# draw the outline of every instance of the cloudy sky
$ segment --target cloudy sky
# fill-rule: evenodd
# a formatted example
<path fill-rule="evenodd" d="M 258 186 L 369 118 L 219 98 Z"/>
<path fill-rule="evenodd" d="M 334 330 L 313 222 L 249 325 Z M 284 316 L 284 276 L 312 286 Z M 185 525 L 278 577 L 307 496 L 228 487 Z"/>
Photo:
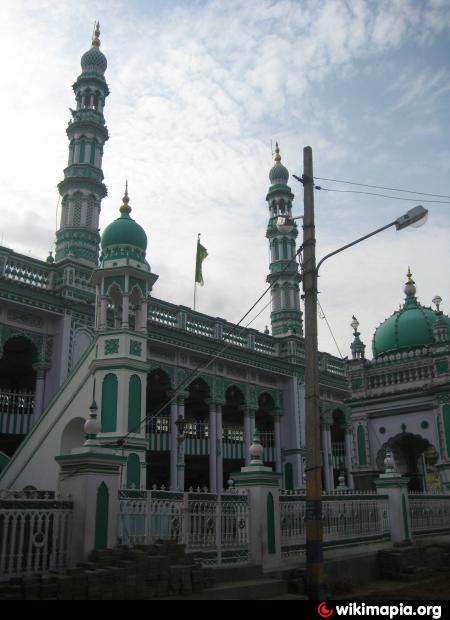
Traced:
<path fill-rule="evenodd" d="M 111 137 L 105 148 L 104 171 L 109 194 L 102 204 L 101 227 L 115 219 L 127 177 L 134 217 L 146 229 L 149 239 L 148 261 L 159 276 L 153 295 L 178 304 L 193 306 L 195 245 L 198 231 L 210 254 L 204 263 L 205 286 L 198 291 L 197 310 L 237 322 L 264 290 L 268 264 L 266 196 L 272 162 L 271 142 L 279 141 L 283 163 L 292 173 L 301 175 L 303 146 L 313 147 L 316 183 L 326 189 L 371 191 L 406 199 L 412 195 L 322 180 L 335 179 L 443 195 L 415 197 L 412 201 L 336 191 L 315 191 L 318 257 L 391 221 L 418 203 L 431 209 L 427 225 L 398 233 L 392 229 L 328 261 L 321 270 L 319 298 L 343 355 L 349 355 L 351 315 L 359 318 L 362 338 L 369 347 L 374 328 L 402 302 L 406 270 L 411 265 L 420 301 L 428 306 L 436 293 L 444 297 L 443 310 L 450 311 L 449 271 L 450 181 L 450 3 L 446 0 L 178 0 L 59 0 L 0 0 L 0 48 L 3 61 L 0 113 L 2 144 L 1 170 L 0 243 L 18 251 L 45 259 L 54 242 L 57 187 L 67 160 L 68 146 L 65 130 L 74 101 L 71 86 L 80 71 L 79 60 L 90 44 L 94 20 L 100 19 L 102 48 L 109 62 L 106 78 L 112 91 L 104 111 Z M 339 354 L 322 318 L 319 322 L 321 349 Z M 302 189 L 291 176 L 296 215 L 302 212 Z M 260 330 L 270 321 L 269 307 L 252 324 Z"/>

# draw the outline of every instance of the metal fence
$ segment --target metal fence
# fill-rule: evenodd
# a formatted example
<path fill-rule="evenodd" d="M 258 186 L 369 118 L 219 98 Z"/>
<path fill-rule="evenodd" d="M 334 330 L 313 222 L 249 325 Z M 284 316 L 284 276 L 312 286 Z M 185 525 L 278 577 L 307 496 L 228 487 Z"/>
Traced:
<path fill-rule="evenodd" d="M 163 540 L 172 540 L 186 545 L 186 550 L 210 565 L 240 564 L 249 562 L 249 534 L 248 517 L 249 507 L 247 494 L 229 493 L 217 495 L 209 493 L 193 492 L 181 493 L 161 490 L 145 491 L 121 490 L 119 494 L 120 513 L 119 518 L 119 543 L 124 544 L 148 544 Z"/>
<path fill-rule="evenodd" d="M 65 499 L 57 498 L 50 492 L 26 491 L 0 491 L 0 580 L 7 580 L 12 577 L 29 575 L 50 570 L 59 570 L 68 565 L 68 556 L 71 533 L 73 508 L 72 502 Z"/>
<path fill-rule="evenodd" d="M 339 494 L 330 496 L 324 496 L 322 503 L 322 515 L 323 539 L 325 546 L 335 547 L 387 539 L 390 535 L 390 527 L 387 496 L 374 494 Z M 305 495 L 280 495 L 281 538 L 282 556 L 287 558 L 304 554 L 305 550 L 305 526 L 306 504 Z"/>
<path fill-rule="evenodd" d="M 450 533 L 450 496 L 446 495 L 426 494 L 410 494 L 409 498 L 410 514 L 412 535 L 434 534 L 442 532 Z"/>

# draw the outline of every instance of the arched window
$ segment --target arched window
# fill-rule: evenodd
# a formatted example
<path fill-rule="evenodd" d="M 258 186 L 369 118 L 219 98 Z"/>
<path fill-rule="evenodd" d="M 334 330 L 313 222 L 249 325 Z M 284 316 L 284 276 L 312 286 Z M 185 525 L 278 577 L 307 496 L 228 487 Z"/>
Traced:
<path fill-rule="evenodd" d="M 90 163 L 91 165 L 95 165 L 96 147 L 96 142 L 94 139 L 90 144 Z"/>
<path fill-rule="evenodd" d="M 288 242 L 286 238 L 284 237 L 282 241 L 283 255 L 283 259 L 288 259 Z"/>
<path fill-rule="evenodd" d="M 358 457 L 358 461 L 360 466 L 367 466 L 367 456 L 366 449 L 365 432 L 364 428 L 361 424 L 358 426 L 357 433 Z"/>
<path fill-rule="evenodd" d="M 275 260 L 279 260 L 279 243 L 278 239 L 274 239 L 273 245 L 274 249 L 274 252 Z"/>
<path fill-rule="evenodd" d="M 128 432 L 136 433 L 140 433 L 141 409 L 141 395 L 142 389 L 140 376 L 136 375 L 131 375 L 129 382 L 128 416 Z"/>
<path fill-rule="evenodd" d="M 447 457 L 450 458 L 450 405 L 446 404 L 443 407 L 443 415 L 445 435 L 446 441 L 447 453 Z"/>
<path fill-rule="evenodd" d="M 85 141 L 83 140 L 81 140 L 80 144 L 79 159 L 79 163 L 84 163 L 85 157 L 85 146 L 86 148 Z"/>
<path fill-rule="evenodd" d="M 133 453 L 128 456 L 127 463 L 127 489 L 140 489 L 140 462 L 138 454 Z"/>
<path fill-rule="evenodd" d="M 105 549 L 108 545 L 108 528 L 109 506 L 109 489 L 103 481 L 97 490 L 96 507 L 95 536 L 95 549 Z"/>

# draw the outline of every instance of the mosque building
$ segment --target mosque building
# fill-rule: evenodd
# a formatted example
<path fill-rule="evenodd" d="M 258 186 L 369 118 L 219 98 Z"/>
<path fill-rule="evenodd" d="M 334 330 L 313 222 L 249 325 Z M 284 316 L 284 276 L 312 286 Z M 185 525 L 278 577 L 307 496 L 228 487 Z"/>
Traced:
<path fill-rule="evenodd" d="M 149 264 L 147 233 L 130 214 L 139 214 L 139 204 L 132 207 L 127 185 L 117 219 L 99 232 L 101 201 L 107 194 L 102 171 L 103 148 L 109 137 L 104 112 L 109 90 L 105 77 L 108 62 L 100 49 L 100 30 L 97 24 L 90 49 L 81 57 L 81 72 L 73 86 L 76 104 L 68 124 L 69 156 L 63 179 L 58 186 L 61 199 L 61 221 L 56 236 L 56 250 L 44 262 L 0 246 L 0 488 L 56 489 L 59 469 L 54 456 L 66 455 L 85 441 L 84 424 L 89 415 L 97 416 L 102 426 L 98 439 L 106 448 L 118 450 L 126 459 L 122 480 L 123 487 L 144 489 L 156 486 L 179 490 L 201 487 L 216 492 L 226 487 L 231 475 L 248 461 L 248 448 L 257 429 L 264 447 L 264 461 L 282 475 L 285 489 L 305 487 L 305 353 L 299 288 L 301 276 L 296 258 L 297 226 L 290 233 L 280 232 L 275 222 L 280 215 L 292 216 L 293 193 L 288 185 L 289 176 L 277 144 L 274 164 L 269 174 L 267 237 L 271 255 L 267 282 L 271 284 L 271 332 L 239 327 L 222 318 L 209 316 L 153 297 L 158 278 Z M 402 471 L 411 476 L 415 488 L 450 482 L 450 424 L 449 317 L 419 305 L 410 281 L 404 308 L 379 327 L 374 338 L 374 360 L 366 360 L 356 323 L 352 359 L 348 362 L 324 352 L 319 354 L 323 468 L 323 487 L 329 492 L 337 487 L 366 488 L 383 465 L 383 447 L 391 447 Z M 426 473 L 433 468 L 442 478 Z"/>

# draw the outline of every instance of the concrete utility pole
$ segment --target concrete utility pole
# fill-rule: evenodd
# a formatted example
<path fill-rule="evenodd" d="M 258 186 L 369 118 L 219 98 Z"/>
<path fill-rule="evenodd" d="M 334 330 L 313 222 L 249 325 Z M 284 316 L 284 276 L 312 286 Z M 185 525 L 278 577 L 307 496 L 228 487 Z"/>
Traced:
<path fill-rule="evenodd" d="M 320 413 L 317 314 L 317 276 L 315 246 L 314 187 L 312 149 L 308 145 L 303 151 L 304 170 L 303 175 L 304 197 L 303 248 L 303 288 L 305 299 L 305 374 L 306 430 L 306 542 L 307 584 L 309 599 L 323 599 L 325 595 L 325 581 L 323 557 L 322 496 L 322 463 L 320 439 Z"/>

